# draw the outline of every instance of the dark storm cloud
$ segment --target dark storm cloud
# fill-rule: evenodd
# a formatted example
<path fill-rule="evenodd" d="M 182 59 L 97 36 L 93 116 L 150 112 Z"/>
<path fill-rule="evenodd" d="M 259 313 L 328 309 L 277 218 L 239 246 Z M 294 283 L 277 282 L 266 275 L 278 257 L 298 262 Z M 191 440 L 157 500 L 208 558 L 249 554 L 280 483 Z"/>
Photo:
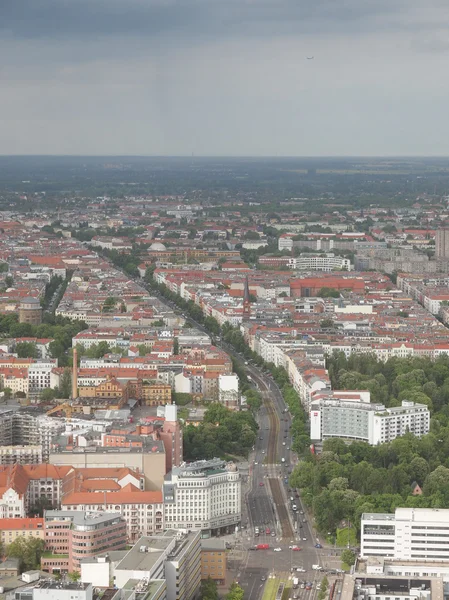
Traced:
<path fill-rule="evenodd" d="M 89 38 L 123 35 L 149 37 L 173 35 L 173 43 L 177 42 L 177 36 L 184 38 L 236 36 L 264 36 L 332 33 L 360 33 L 411 25 L 416 25 L 403 17 L 417 4 L 416 0 L 2 0 L 0 11 L 0 29 L 18 39 L 55 38 Z M 432 0 L 426 5 L 438 4 L 440 0 Z"/>

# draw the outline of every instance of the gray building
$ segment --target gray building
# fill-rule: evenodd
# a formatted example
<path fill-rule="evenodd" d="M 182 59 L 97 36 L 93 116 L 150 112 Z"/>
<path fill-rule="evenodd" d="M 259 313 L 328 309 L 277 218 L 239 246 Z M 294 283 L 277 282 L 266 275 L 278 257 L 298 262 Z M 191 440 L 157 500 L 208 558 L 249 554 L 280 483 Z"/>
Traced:
<path fill-rule="evenodd" d="M 166 600 L 190 600 L 196 597 L 199 591 L 201 582 L 201 555 L 200 532 L 186 532 L 169 530 L 158 536 L 141 537 L 118 565 L 115 571 L 115 584 L 119 589 L 128 586 L 130 580 L 135 581 L 140 585 L 144 586 L 154 581 L 166 581 Z"/>

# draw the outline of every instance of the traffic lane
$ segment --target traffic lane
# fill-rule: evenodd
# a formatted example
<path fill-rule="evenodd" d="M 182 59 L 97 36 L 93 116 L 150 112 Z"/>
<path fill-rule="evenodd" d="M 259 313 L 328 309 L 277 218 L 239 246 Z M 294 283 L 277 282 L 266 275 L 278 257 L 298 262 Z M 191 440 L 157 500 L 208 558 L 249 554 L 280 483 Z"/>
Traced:
<path fill-rule="evenodd" d="M 269 573 L 268 569 L 261 567 L 254 567 L 252 568 L 246 568 L 244 572 L 242 572 L 239 583 L 245 591 L 245 600 L 258 600 L 261 596 L 267 580 L 268 580 Z"/>
<path fill-rule="evenodd" d="M 260 530 L 263 526 L 265 532 L 266 527 L 274 528 L 275 523 L 273 510 L 271 501 L 268 496 L 256 495 L 249 499 L 249 504 L 248 509 L 251 513 L 251 521 L 254 528 L 258 526 Z M 259 538 L 255 538 L 256 541 Z"/>

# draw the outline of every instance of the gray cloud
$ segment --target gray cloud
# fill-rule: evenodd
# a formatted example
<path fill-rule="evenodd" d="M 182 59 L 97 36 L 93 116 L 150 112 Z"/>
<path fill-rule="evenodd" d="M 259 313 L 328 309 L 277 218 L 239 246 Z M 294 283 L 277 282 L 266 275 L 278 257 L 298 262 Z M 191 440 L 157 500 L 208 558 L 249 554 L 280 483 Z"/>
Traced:
<path fill-rule="evenodd" d="M 0 153 L 189 154 L 339 154 L 449 154 L 449 124 L 446 117 L 449 82 L 444 76 L 447 69 L 449 6 L 448 0 L 0 0 L 0 132 Z M 306 54 L 315 54 L 315 61 L 305 61 Z"/>
<path fill-rule="evenodd" d="M 176 36 L 182 38 L 208 37 L 230 35 L 270 36 L 283 35 L 309 35 L 334 32 L 342 34 L 368 32 L 381 28 L 426 27 L 426 19 L 414 14 L 415 10 L 425 7 L 427 16 L 431 19 L 445 7 L 438 0 L 345 0 L 2 0 L 0 29 L 19 39 L 27 38 L 34 39 L 42 38 L 53 39 L 110 37 L 118 35 L 151 37 L 175 36 L 171 41 L 176 43 Z"/>

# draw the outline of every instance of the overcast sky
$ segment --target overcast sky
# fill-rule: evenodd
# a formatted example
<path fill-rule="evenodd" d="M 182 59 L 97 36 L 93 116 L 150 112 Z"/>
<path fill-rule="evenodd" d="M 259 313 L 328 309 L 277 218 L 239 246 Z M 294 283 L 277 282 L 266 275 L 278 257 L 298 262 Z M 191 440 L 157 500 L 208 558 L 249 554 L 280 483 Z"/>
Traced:
<path fill-rule="evenodd" d="M 449 0 L 0 0 L 0 154 L 114 154 L 171 155 L 280 155 L 298 156 L 361 155 L 449 155 Z"/>

